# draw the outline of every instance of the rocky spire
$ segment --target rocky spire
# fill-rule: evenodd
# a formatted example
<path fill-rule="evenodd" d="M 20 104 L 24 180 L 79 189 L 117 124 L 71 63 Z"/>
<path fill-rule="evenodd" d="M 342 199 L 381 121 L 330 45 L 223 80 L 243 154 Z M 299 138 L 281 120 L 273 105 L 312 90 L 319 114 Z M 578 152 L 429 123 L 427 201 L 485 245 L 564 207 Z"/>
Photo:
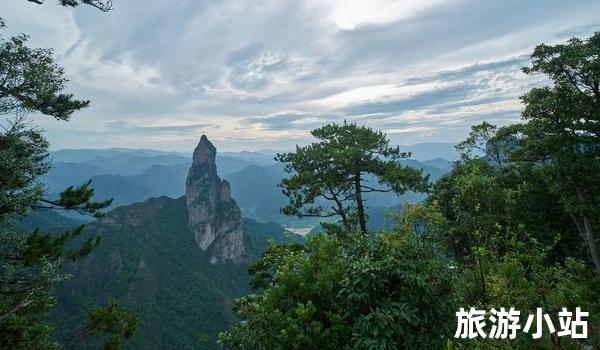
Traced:
<path fill-rule="evenodd" d="M 186 196 L 188 215 L 188 224 L 198 246 L 204 251 L 208 251 L 211 257 L 211 263 L 227 260 L 231 260 L 235 262 L 240 262 L 244 251 L 240 209 L 230 195 L 230 186 L 227 181 L 223 181 L 218 177 L 215 160 L 216 156 L 216 149 L 204 134 L 194 151 L 192 165 L 189 171 L 186 183 Z"/>
<path fill-rule="evenodd" d="M 216 148 L 208 139 L 204 134 L 200 140 L 193 153 L 193 164 L 203 163 L 210 164 L 215 164 L 216 152 Z M 215 170 L 216 173 L 216 167 Z"/>

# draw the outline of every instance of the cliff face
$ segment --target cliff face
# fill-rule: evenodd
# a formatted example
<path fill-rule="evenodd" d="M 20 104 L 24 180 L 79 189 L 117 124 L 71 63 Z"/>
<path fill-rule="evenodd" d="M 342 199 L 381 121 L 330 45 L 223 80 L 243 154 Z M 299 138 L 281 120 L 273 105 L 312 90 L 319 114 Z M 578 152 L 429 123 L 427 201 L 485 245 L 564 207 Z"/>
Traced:
<path fill-rule="evenodd" d="M 211 256 L 210 260 L 213 264 L 221 261 L 230 260 L 237 263 L 241 262 L 244 251 L 240 210 L 236 203 L 231 197 L 230 184 L 226 181 L 222 181 L 218 176 L 215 161 L 216 149 L 208 139 L 203 135 L 193 154 L 193 162 L 188 174 L 186 182 L 186 198 L 189 230 L 193 233 L 197 245 L 203 250 L 208 252 Z"/>

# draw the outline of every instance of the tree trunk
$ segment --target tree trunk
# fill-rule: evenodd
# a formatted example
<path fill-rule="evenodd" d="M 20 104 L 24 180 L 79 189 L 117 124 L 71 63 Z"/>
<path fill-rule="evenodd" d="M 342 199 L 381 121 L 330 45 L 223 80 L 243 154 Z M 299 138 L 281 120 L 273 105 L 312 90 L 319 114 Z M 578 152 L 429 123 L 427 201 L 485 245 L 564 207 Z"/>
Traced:
<path fill-rule="evenodd" d="M 587 215 L 583 214 L 583 226 L 585 241 L 592 261 L 596 269 L 596 273 L 600 279 L 600 256 L 592 227 L 592 223 L 590 217 Z M 578 201 L 582 204 L 586 203 L 585 202 L 583 194 L 580 188 L 576 186 L 576 192 Z"/>
<path fill-rule="evenodd" d="M 329 190 L 332 195 L 332 197 L 337 207 L 337 211 L 334 207 L 334 211 L 335 211 L 340 215 L 344 229 L 348 232 L 350 231 L 350 226 L 348 220 L 343 204 L 334 192 L 330 188 Z"/>
<path fill-rule="evenodd" d="M 591 224 L 591 220 L 588 216 L 584 216 L 583 221 L 584 219 L 584 225 L 587 243 L 590 255 L 593 262 L 595 266 L 597 275 L 600 279 L 600 257 Z"/>
<path fill-rule="evenodd" d="M 362 196 L 361 187 L 361 183 L 360 172 L 355 177 L 354 181 L 356 200 L 358 215 L 359 222 L 361 231 L 365 236 L 367 232 L 366 224 L 365 213 Z"/>
<path fill-rule="evenodd" d="M 95 334 L 97 332 L 89 325 L 88 325 L 76 335 L 66 344 L 63 347 L 64 350 L 69 350 L 76 349 L 81 342 Z"/>

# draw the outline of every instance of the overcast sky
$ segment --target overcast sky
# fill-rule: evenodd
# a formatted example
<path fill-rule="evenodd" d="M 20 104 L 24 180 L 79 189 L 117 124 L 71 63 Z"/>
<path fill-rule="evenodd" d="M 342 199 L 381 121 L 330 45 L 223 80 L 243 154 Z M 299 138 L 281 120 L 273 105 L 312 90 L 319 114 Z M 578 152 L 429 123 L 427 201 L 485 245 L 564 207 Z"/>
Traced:
<path fill-rule="evenodd" d="M 204 132 L 221 150 L 289 149 L 293 144 L 310 142 L 310 130 L 327 122 L 349 120 L 384 130 L 395 143 L 456 142 L 465 136 L 470 125 L 486 120 L 500 125 L 517 121 L 522 108 L 518 97 L 531 87 L 546 83 L 542 76 L 525 76 L 520 70 L 536 44 L 563 42 L 573 36 L 585 37 L 600 29 L 600 1 L 508 0 L 264 0 L 171 0 L 114 0 L 114 10 L 105 14 L 86 6 L 67 10 L 52 0 L 41 6 L 22 0 L 1 0 L 0 13 L 7 25 L 5 33 L 29 33 L 32 45 L 53 48 L 70 81 L 68 91 L 92 101 L 90 108 L 77 114 L 68 122 L 58 122 L 46 117 L 38 118 L 54 149 L 124 147 L 191 151 Z"/>

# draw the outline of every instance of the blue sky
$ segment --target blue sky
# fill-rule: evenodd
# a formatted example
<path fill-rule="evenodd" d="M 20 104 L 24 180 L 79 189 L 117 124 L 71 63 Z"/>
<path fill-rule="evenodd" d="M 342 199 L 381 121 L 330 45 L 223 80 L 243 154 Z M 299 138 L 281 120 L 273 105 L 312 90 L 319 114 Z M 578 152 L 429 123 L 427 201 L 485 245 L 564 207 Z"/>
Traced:
<path fill-rule="evenodd" d="M 356 0 L 258 0 L 248 1 L 226 0 L 114 0 L 114 10 L 105 14 L 86 7 L 68 9 L 57 6 L 52 0 L 41 6 L 22 0 L 1 1 L 0 14 L 8 25 L 5 34 L 28 33 L 34 46 L 52 47 L 70 82 L 68 91 L 92 101 L 91 107 L 75 115 L 68 123 L 35 117 L 46 131 L 53 149 L 125 147 L 191 151 L 204 132 L 222 150 L 284 149 L 311 141 L 309 130 L 325 123 L 344 119 L 384 130 L 394 143 L 455 142 L 464 138 L 470 126 L 484 120 L 499 124 L 517 122 L 521 108 L 519 96 L 534 86 L 546 83 L 542 76 L 525 76 L 520 69 L 537 43 L 561 43 L 573 36 L 585 37 L 600 29 L 600 1 L 508 0 Z"/>

